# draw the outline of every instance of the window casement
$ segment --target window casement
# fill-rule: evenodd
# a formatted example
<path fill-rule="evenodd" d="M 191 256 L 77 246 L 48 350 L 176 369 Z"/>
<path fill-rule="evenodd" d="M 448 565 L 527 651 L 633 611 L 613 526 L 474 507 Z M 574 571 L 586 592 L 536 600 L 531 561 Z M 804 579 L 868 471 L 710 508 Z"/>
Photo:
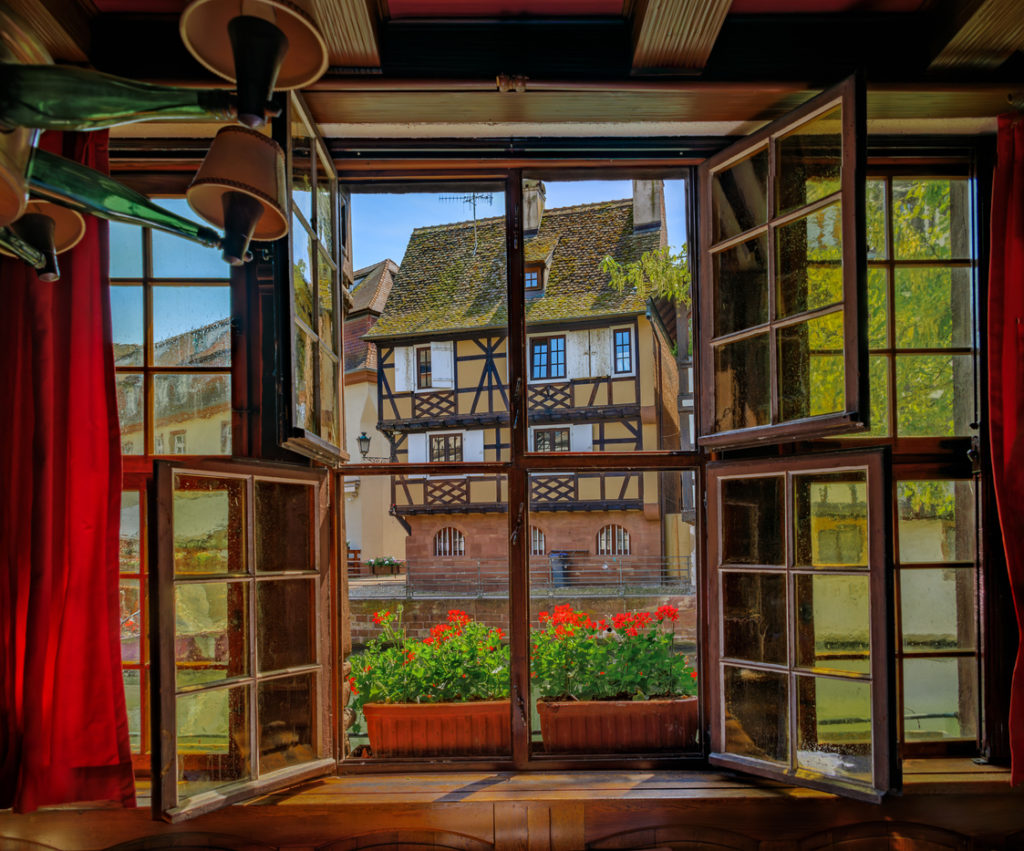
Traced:
<path fill-rule="evenodd" d="M 543 337 L 534 337 L 530 339 L 530 381 L 538 381 L 556 379 L 564 379 L 566 375 L 566 339 L 564 335 Z"/>
<path fill-rule="evenodd" d="M 434 539 L 433 555 L 440 557 L 461 557 L 465 555 L 466 546 L 464 534 L 456 527 L 445 527 L 435 532 Z"/>
<path fill-rule="evenodd" d="M 463 436 L 460 432 L 429 434 L 429 454 L 428 461 L 433 463 L 442 462 L 461 462 L 463 458 Z"/>
<path fill-rule="evenodd" d="M 631 554 L 630 537 L 629 532 L 621 526 L 616 524 L 610 524 L 601 528 L 597 537 L 597 555 L 623 556 Z"/>
<path fill-rule="evenodd" d="M 633 336 L 630 328 L 614 329 L 612 335 L 614 374 L 632 374 L 634 367 L 634 361 L 632 340 Z"/>
<path fill-rule="evenodd" d="M 524 269 L 524 287 L 527 297 L 536 296 L 542 293 L 543 289 L 543 284 L 544 268 L 542 263 L 527 263 Z"/>
<path fill-rule="evenodd" d="M 563 428 L 549 428 L 545 429 L 539 428 L 533 430 L 533 452 L 561 452 L 570 450 L 570 430 L 567 426 Z"/>
<path fill-rule="evenodd" d="M 543 531 L 536 526 L 530 526 L 530 556 L 541 556 L 545 555 L 545 535 Z"/>
<path fill-rule="evenodd" d="M 415 348 L 416 376 L 416 388 L 422 390 L 432 388 L 431 349 L 429 346 Z"/>
<path fill-rule="evenodd" d="M 175 455 L 182 455 L 187 454 L 187 436 L 185 430 L 178 430 L 170 432 L 171 442 L 171 453 Z"/>

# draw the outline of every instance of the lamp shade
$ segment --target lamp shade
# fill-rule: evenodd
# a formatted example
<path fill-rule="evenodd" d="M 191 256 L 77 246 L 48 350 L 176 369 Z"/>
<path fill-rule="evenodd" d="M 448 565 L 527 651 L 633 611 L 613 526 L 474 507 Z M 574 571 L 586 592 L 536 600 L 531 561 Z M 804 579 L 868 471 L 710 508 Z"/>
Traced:
<path fill-rule="evenodd" d="M 19 218 L 25 211 L 28 199 L 27 174 L 28 165 L 38 131 L 25 128 L 16 128 L 8 132 L 0 134 L 0 227 L 10 224 Z"/>
<path fill-rule="evenodd" d="M 201 64 L 217 75 L 231 81 L 237 80 L 232 43 L 229 35 L 228 24 L 234 18 L 245 15 L 264 18 L 274 24 L 287 37 L 288 49 L 277 75 L 276 89 L 302 88 L 318 80 L 328 68 L 327 45 L 317 29 L 307 0 L 194 0 L 182 13 L 180 20 L 180 33 L 186 47 Z"/>
<path fill-rule="evenodd" d="M 84 219 L 77 211 L 43 200 L 33 199 L 28 202 L 24 214 L 11 225 L 11 229 L 29 245 L 43 255 L 44 265 L 36 271 L 42 281 L 52 282 L 59 280 L 60 274 L 55 256 L 73 248 L 85 235 L 86 225 Z M 0 253 L 10 254 L 1 247 Z"/>

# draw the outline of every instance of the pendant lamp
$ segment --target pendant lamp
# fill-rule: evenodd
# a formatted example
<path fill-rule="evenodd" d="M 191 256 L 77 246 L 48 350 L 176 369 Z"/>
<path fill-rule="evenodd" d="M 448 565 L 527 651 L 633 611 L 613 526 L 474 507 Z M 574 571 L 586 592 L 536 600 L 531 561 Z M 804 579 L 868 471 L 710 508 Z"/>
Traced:
<path fill-rule="evenodd" d="M 74 210 L 45 201 L 33 199 L 28 202 L 26 212 L 9 227 L 19 237 L 43 256 L 44 265 L 36 271 L 39 279 L 48 282 L 59 281 L 60 272 L 56 256 L 74 247 L 84 237 L 86 226 L 83 217 Z M 0 253 L 9 254 L 1 246 Z"/>

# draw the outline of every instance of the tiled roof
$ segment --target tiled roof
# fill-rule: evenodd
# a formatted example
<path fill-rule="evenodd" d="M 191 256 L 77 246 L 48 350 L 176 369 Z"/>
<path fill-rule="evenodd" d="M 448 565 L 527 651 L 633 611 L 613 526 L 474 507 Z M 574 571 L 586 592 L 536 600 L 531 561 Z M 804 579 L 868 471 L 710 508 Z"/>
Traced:
<path fill-rule="evenodd" d="M 475 254 L 473 222 L 417 228 L 413 232 L 381 318 L 365 338 L 371 339 L 500 327 L 507 325 L 504 218 L 479 219 L 475 227 Z M 662 232 L 659 227 L 634 235 L 631 199 L 545 210 L 538 234 L 526 241 L 525 252 L 528 261 L 550 259 L 543 296 L 530 299 L 526 304 L 527 321 L 532 323 L 640 314 L 646 309 L 643 300 L 633 292 L 618 293 L 608 284 L 608 276 L 599 268 L 606 254 L 626 263 L 661 245 Z"/>
<path fill-rule="evenodd" d="M 366 313 L 345 323 L 344 348 L 344 369 L 346 373 L 354 370 L 363 369 L 375 370 L 377 365 L 377 349 L 362 338 L 371 327 L 372 329 L 377 317 L 371 313 Z"/>
<path fill-rule="evenodd" d="M 362 268 L 354 273 L 354 282 L 351 290 L 352 304 L 348 311 L 350 314 L 368 310 L 378 314 L 382 311 L 389 294 L 393 277 L 398 270 L 398 266 L 391 259 L 385 259 L 375 264 Z"/>

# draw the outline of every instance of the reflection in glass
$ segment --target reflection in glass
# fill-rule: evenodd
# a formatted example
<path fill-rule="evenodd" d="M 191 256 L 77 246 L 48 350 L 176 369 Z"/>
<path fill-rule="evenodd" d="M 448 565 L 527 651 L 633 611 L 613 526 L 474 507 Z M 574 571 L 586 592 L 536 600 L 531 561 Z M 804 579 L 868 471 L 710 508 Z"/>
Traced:
<path fill-rule="evenodd" d="M 751 661 L 783 665 L 787 663 L 785 574 L 721 572 L 721 585 L 723 629 L 723 656 Z"/>
<path fill-rule="evenodd" d="M 120 373 L 116 375 L 116 389 L 121 438 L 121 447 L 123 455 L 138 455 L 145 454 L 144 415 L 144 403 L 143 378 L 142 374 Z"/>
<path fill-rule="evenodd" d="M 175 489 L 173 498 L 174 564 L 176 575 L 240 573 L 245 571 L 244 510 L 245 483 L 241 480 L 176 474 L 174 483 Z"/>
<path fill-rule="evenodd" d="M 340 443 L 340 412 L 338 388 L 339 374 L 339 363 L 321 349 L 320 353 L 321 379 L 320 395 L 321 409 L 321 428 L 320 433 L 324 440 L 335 445 Z"/>
<path fill-rule="evenodd" d="M 852 673 L 870 674 L 870 596 L 869 581 L 866 575 L 800 574 L 795 576 L 796 634 L 796 662 L 800 667 L 826 669 Z"/>
<path fill-rule="evenodd" d="M 260 673 L 315 663 L 314 631 L 315 609 L 315 580 L 303 578 L 261 581 L 257 585 L 257 655 L 258 665 Z"/>
<path fill-rule="evenodd" d="M 780 385 L 780 418 L 785 421 L 845 411 L 845 371 L 843 329 L 844 314 L 839 310 L 810 320 L 781 328 L 777 331 Z"/>
<path fill-rule="evenodd" d="M 953 738 L 976 738 L 979 703 L 977 659 L 971 656 L 958 658 L 903 658 L 903 671 L 904 738 L 907 742 Z"/>
<path fill-rule="evenodd" d="M 785 763 L 789 762 L 789 718 L 788 675 L 782 673 L 727 666 L 724 670 L 725 752 L 762 760 Z"/>
<path fill-rule="evenodd" d="M 715 289 L 714 308 L 714 336 L 720 336 L 766 323 L 768 319 L 767 236 L 761 235 L 713 255 Z"/>
<path fill-rule="evenodd" d="M 112 333 L 115 367 L 144 366 L 144 305 L 143 288 L 139 286 L 111 285 L 110 290 Z"/>
<path fill-rule="evenodd" d="M 237 686 L 176 696 L 178 768 L 178 789 L 179 803 L 184 799 L 232 782 L 249 779 L 252 775 L 248 698 L 249 686 Z"/>
<path fill-rule="evenodd" d="M 140 536 L 141 522 L 141 509 L 140 492 L 136 490 L 122 490 L 119 535 L 119 572 L 124 573 L 141 573 L 141 540 Z"/>
<path fill-rule="evenodd" d="M 967 179 L 928 179 L 907 178 L 892 180 L 894 248 L 896 260 L 920 260 L 965 259 L 971 255 L 970 222 L 971 218 L 969 185 Z"/>
<path fill-rule="evenodd" d="M 175 585 L 175 633 L 174 640 L 177 689 L 248 674 L 248 585 L 238 582 L 180 582 Z"/>
<path fill-rule="evenodd" d="M 900 570 L 901 627 L 903 647 L 906 652 L 937 652 L 953 650 L 973 650 L 976 644 L 977 623 L 974 568 L 959 568 Z"/>
<path fill-rule="evenodd" d="M 318 160 L 316 195 L 316 231 L 318 239 L 330 256 L 334 256 L 335 241 L 334 228 L 334 206 L 332 202 L 331 177 L 334 172 L 333 164 L 321 156 Z"/>
<path fill-rule="evenodd" d="M 714 431 L 719 432 L 770 424 L 770 366 L 768 334 L 764 333 L 715 347 L 715 381 L 716 385 L 715 402 L 716 407 Z"/>
<path fill-rule="evenodd" d="M 869 260 L 888 258 L 886 230 L 886 209 L 885 180 L 868 180 L 866 192 L 867 237 L 868 255 Z"/>
<path fill-rule="evenodd" d="M 964 267 L 928 267 L 898 268 L 895 273 L 895 300 L 894 311 L 896 346 L 903 348 L 935 348 L 968 347 L 972 345 L 974 325 L 973 316 L 971 270 Z"/>
<path fill-rule="evenodd" d="M 797 678 L 798 702 L 798 718 L 797 767 L 835 777 L 870 783 L 873 777 L 872 765 L 871 686 L 869 682 L 847 679 L 801 676 Z"/>
<path fill-rule="evenodd" d="M 142 674 L 138 668 L 123 668 L 122 673 L 126 704 L 130 749 L 132 753 L 142 753 L 142 699 L 141 684 Z"/>
<path fill-rule="evenodd" d="M 120 278 L 141 278 L 143 274 L 143 266 L 142 227 L 111 221 L 107 224 L 109 228 L 109 275 L 111 279 Z"/>
<path fill-rule="evenodd" d="M 872 355 L 869 360 L 870 414 L 869 430 L 860 434 L 866 437 L 889 437 L 891 427 L 889 422 L 890 408 L 889 399 L 890 395 L 889 388 L 890 383 L 889 360 L 887 356 L 883 355 L 876 356 Z"/>
<path fill-rule="evenodd" d="M 842 112 L 840 106 L 832 111 L 799 126 L 777 141 L 776 196 L 777 214 L 781 215 L 839 191 L 842 160 Z"/>
<path fill-rule="evenodd" d="M 727 479 L 721 481 L 722 539 L 722 564 L 734 564 L 785 565 L 784 519 L 785 515 L 785 480 L 781 475 L 767 477 Z"/>
<path fill-rule="evenodd" d="M 897 483 L 898 534 L 900 564 L 935 562 L 973 562 L 976 557 L 976 525 L 974 488 L 972 480 L 905 480 Z"/>
<path fill-rule="evenodd" d="M 887 273 L 885 269 L 877 267 L 869 267 L 867 292 L 868 302 L 868 342 L 870 350 L 888 347 L 888 322 L 889 314 Z"/>
<path fill-rule="evenodd" d="M 316 569 L 311 531 L 313 527 L 313 489 L 310 485 L 257 479 L 254 483 L 256 568 L 257 572 Z"/>
<path fill-rule="evenodd" d="M 972 355 L 916 354 L 896 356 L 896 406 L 898 436 L 909 437 L 969 435 L 973 433 L 969 423 L 974 422 L 974 364 Z"/>
<path fill-rule="evenodd" d="M 793 477 L 794 497 L 794 519 L 796 530 L 796 553 L 795 564 L 802 566 L 823 567 L 868 567 L 868 518 L 866 472 L 861 469 L 841 472 L 802 474 Z"/>
<path fill-rule="evenodd" d="M 767 194 L 768 150 L 764 149 L 732 166 L 716 173 L 712 179 L 712 199 L 713 241 L 717 242 L 734 236 L 767 221 Z"/>
<path fill-rule="evenodd" d="M 300 120 L 292 121 L 292 207 L 304 217 L 306 222 L 312 225 L 313 220 L 312 159 L 312 143 L 307 129 Z"/>
<path fill-rule="evenodd" d="M 215 374 L 180 374 L 166 373 L 153 376 L 155 442 L 163 445 L 163 454 L 217 455 L 225 454 L 221 439 L 222 424 L 231 422 L 230 373 Z"/>
<path fill-rule="evenodd" d="M 141 640 L 142 618 L 140 588 L 139 580 L 120 578 L 119 583 L 119 614 L 121 657 L 122 661 L 141 662 Z"/>
<path fill-rule="evenodd" d="M 320 302 L 319 327 L 318 331 L 321 343 L 331 351 L 336 352 L 334 327 L 335 315 L 333 296 L 334 271 L 324 251 L 319 251 L 318 258 L 317 274 L 318 278 L 318 290 Z"/>
<path fill-rule="evenodd" d="M 293 765 L 310 761 L 315 758 L 313 720 L 314 690 L 313 673 L 261 682 L 258 687 L 259 747 L 259 772 L 263 774 Z"/>
<path fill-rule="evenodd" d="M 230 328 L 230 291 L 228 286 L 207 287 L 191 286 L 185 287 L 159 286 L 153 288 L 153 364 L 160 366 L 230 366 L 231 341 Z"/>
<path fill-rule="evenodd" d="M 301 320 L 311 329 L 315 328 L 313 320 L 315 306 L 313 302 L 313 278 L 312 257 L 310 251 L 310 237 L 304 225 L 293 214 L 291 228 L 292 260 L 292 271 L 295 317 Z"/>
<path fill-rule="evenodd" d="M 294 394 L 295 406 L 294 419 L 295 425 L 315 434 L 319 433 L 317 411 L 315 405 L 314 387 L 316 382 L 314 354 L 315 341 L 296 324 L 294 344 Z"/>
<path fill-rule="evenodd" d="M 842 238 L 841 205 L 836 202 L 805 217 L 785 224 L 776 231 L 777 267 L 776 271 L 777 293 L 776 317 L 783 318 L 841 302 L 843 297 Z"/>
<path fill-rule="evenodd" d="M 220 249 L 207 247 L 158 230 L 151 230 L 153 274 L 155 278 L 196 278 L 227 279 L 231 269 L 222 259 Z M 163 198 L 158 200 L 159 205 L 191 221 L 208 226 L 207 222 L 197 215 L 184 198 Z"/>

